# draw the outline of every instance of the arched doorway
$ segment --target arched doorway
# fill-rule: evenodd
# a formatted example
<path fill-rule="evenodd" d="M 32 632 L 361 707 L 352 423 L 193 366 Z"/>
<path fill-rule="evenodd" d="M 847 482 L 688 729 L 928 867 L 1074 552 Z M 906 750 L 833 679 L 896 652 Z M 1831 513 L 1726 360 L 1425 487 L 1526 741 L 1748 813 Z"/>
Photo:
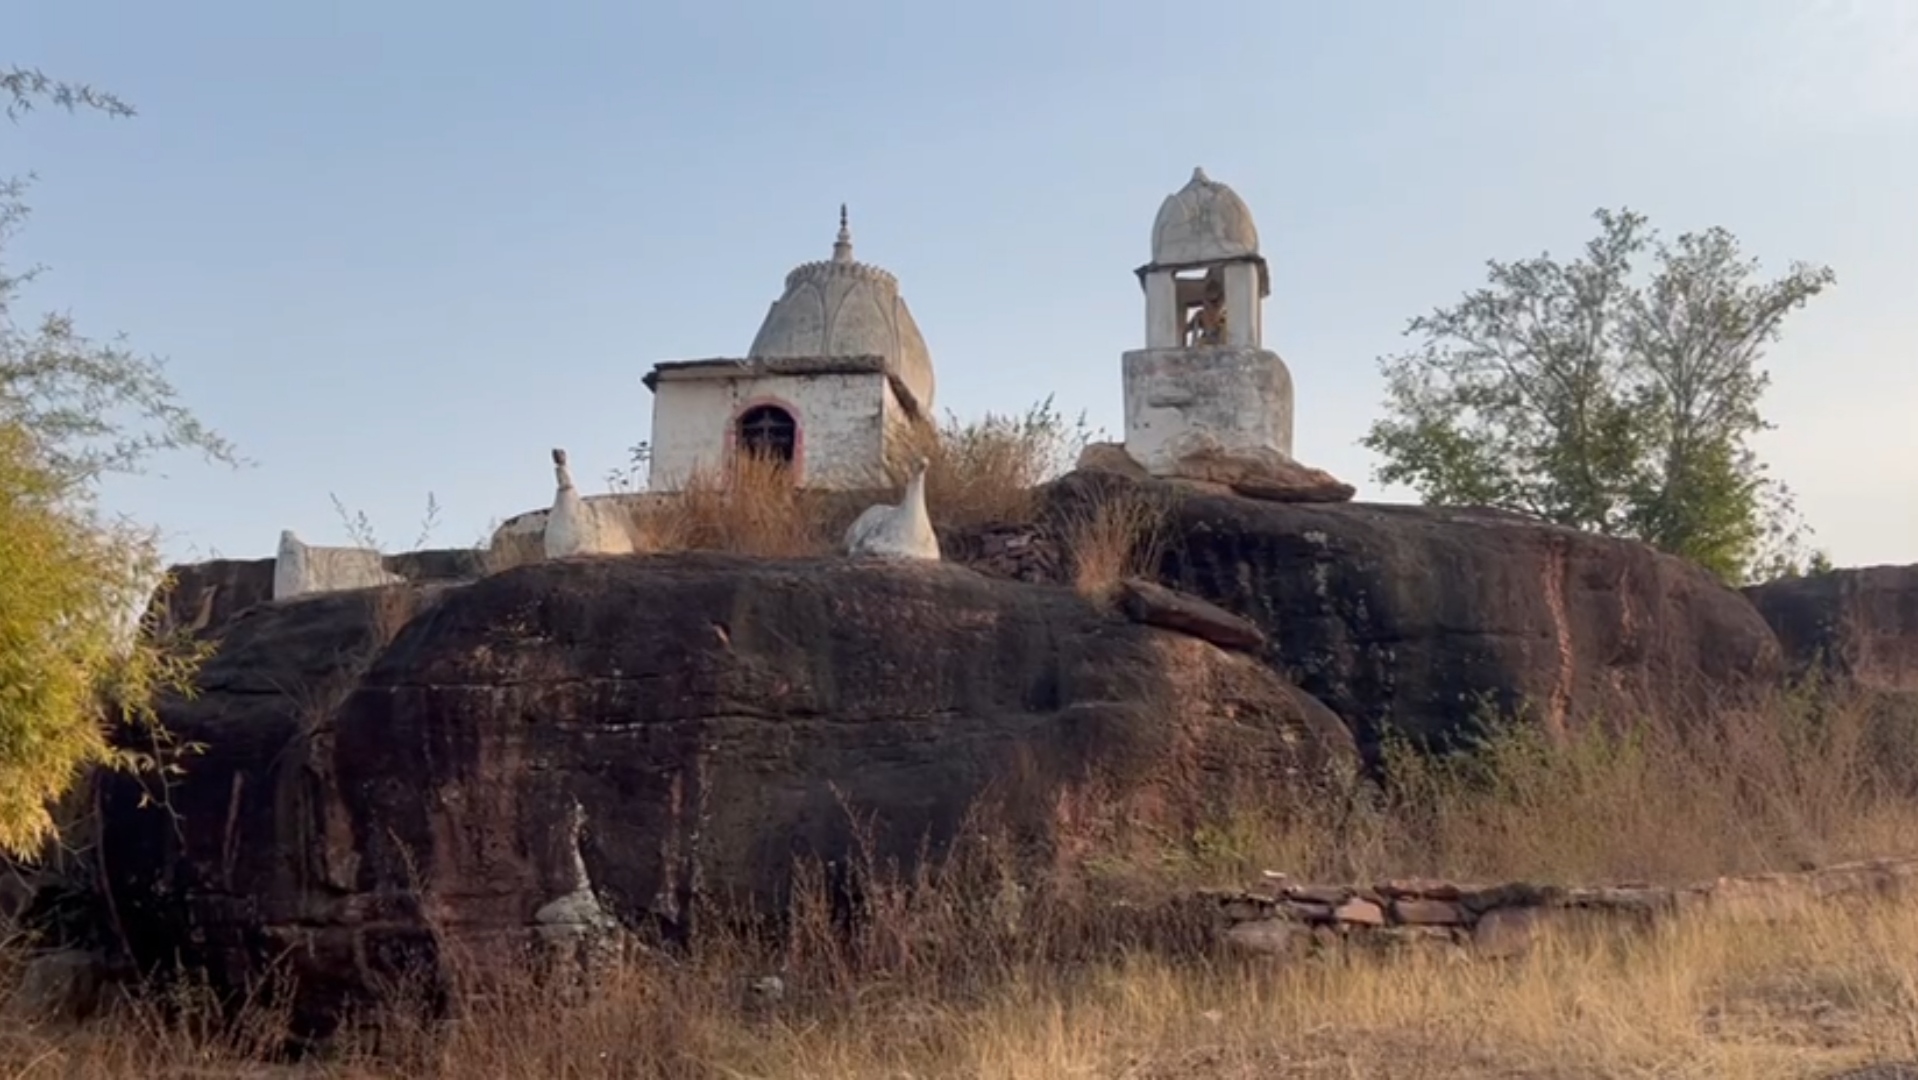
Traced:
<path fill-rule="evenodd" d="M 737 444 L 742 453 L 792 466 L 796 459 L 798 439 L 798 425 L 791 413 L 777 405 L 763 404 L 747 409 L 737 419 Z"/>

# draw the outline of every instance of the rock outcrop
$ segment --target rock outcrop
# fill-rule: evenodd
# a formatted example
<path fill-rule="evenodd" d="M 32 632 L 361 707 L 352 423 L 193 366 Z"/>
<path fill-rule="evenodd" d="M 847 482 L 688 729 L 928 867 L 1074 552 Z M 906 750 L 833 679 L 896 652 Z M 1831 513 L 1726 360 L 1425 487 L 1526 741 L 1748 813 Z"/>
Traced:
<path fill-rule="evenodd" d="M 1067 590 L 993 580 L 958 566 L 676 556 L 543 562 L 456 587 L 397 586 L 258 605 L 233 620 L 194 700 L 172 704 L 164 717 L 179 737 L 207 745 L 168 795 L 169 810 L 139 809 L 139 788 L 116 780 L 105 789 L 101 844 L 121 925 L 144 963 L 190 962 L 230 985 L 259 975 L 279 957 L 299 976 L 305 1014 L 321 1018 L 385 970 L 429 963 L 449 941 L 495 959 L 552 934 L 553 912 L 605 912 L 627 924 L 681 933 L 696 892 L 777 902 L 796 856 L 849 857 L 854 816 L 872 822 L 878 857 L 911 860 L 928 839 L 937 847 L 978 799 L 1002 798 L 1008 823 L 1043 848 L 1063 792 L 1093 777 L 1125 801 L 1122 812 L 1193 824 L 1228 778 L 1281 785 L 1320 756 L 1351 752 L 1339 719 L 1252 659 L 1103 614 Z"/>
<path fill-rule="evenodd" d="M 1283 503 L 1193 492 L 1171 483 L 1080 472 L 1062 479 L 1047 494 L 1055 522 L 1088 501 L 1142 498 L 1167 508 L 1158 582 L 1198 596 L 1256 624 L 1268 638 L 1260 654 L 1267 664 L 1340 714 L 1369 754 L 1387 731 L 1438 739 L 1470 726 L 1482 709 L 1525 713 L 1557 729 L 1601 718 L 1684 718 L 1774 682 L 1781 668 L 1778 641 L 1753 606 L 1694 565 L 1635 543 L 1586 534 L 1506 513 L 1396 505 Z M 1046 549 L 1042 527 L 1022 551 Z"/>
<path fill-rule="evenodd" d="M 1001 799 L 1008 822 L 1043 851 L 1072 786 L 1097 777 L 1131 816 L 1159 815 L 1178 827 L 1203 821 L 1210 793 L 1246 781 L 1285 785 L 1329 756 L 1376 752 L 1386 731 L 1443 740 L 1490 707 L 1562 729 L 1607 718 L 1686 718 L 1776 683 L 1782 650 L 1757 608 L 1695 567 L 1644 548 L 1490 511 L 1256 500 L 1173 482 L 1086 471 L 1048 487 L 1039 524 L 941 532 L 946 564 L 671 555 L 543 562 L 477 578 L 477 554 L 391 557 L 382 566 L 409 583 L 269 602 L 272 560 L 188 567 L 169 602 L 175 623 L 223 638 L 195 699 L 169 705 L 165 719 L 180 737 L 208 747 L 167 795 L 170 812 L 139 808 L 141 790 L 118 778 L 104 785 L 100 831 L 117 924 L 144 963 L 188 961 L 228 984 L 249 980 L 280 956 L 299 974 L 304 1012 L 319 1019 L 385 972 L 432 962 L 449 942 L 489 958 L 517 955 L 510 946 L 588 938 L 615 924 L 685 934 L 694 895 L 727 895 L 776 906 L 797 856 L 844 860 L 853 849 L 853 816 L 872 822 L 879 857 L 906 860 L 952 834 L 975 801 Z M 1070 571 L 1070 526 L 1094 503 L 1134 498 L 1163 510 L 1156 569 L 1118 590 L 1121 619 L 1060 586 Z M 1895 683 L 1905 608 L 1836 589 L 1816 604 L 1872 613 L 1868 668 Z M 1794 643 L 1793 599 L 1783 587 L 1755 597 Z"/>
<path fill-rule="evenodd" d="M 170 587 L 156 595 L 149 616 L 158 620 L 160 627 L 203 639 L 215 637 L 246 610 L 273 600 L 276 558 L 245 560 L 223 559 L 169 567 Z M 382 556 L 380 562 L 385 571 L 399 579 L 417 584 L 461 582 L 478 578 L 483 572 L 486 553 L 477 549 L 432 549 Z"/>
<path fill-rule="evenodd" d="M 1832 571 L 1771 582 L 1746 589 L 1745 594 L 1773 628 L 1793 666 L 1803 671 L 1819 665 L 1831 674 L 1863 689 L 1903 694 L 1918 693 L 1918 566 L 1882 566 Z"/>

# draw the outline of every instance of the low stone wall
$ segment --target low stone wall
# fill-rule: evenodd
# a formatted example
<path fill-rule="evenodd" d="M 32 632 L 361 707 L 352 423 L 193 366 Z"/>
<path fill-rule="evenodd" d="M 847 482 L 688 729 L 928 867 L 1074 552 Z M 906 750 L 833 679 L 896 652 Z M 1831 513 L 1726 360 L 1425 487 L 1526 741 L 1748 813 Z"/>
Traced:
<path fill-rule="evenodd" d="M 1365 945 L 1437 944 L 1493 956 L 1523 953 L 1543 930 L 1574 924 L 1602 923 L 1644 928 L 1675 918 L 1707 912 L 1723 917 L 1763 919 L 1846 898 L 1918 896 L 1918 859 L 1886 859 L 1845 864 L 1804 872 L 1732 877 L 1686 887 L 1619 886 L 1574 888 L 1517 883 L 1474 885 L 1434 880 L 1398 880 L 1366 886 L 1298 885 L 1276 875 L 1261 889 L 1202 893 L 1225 943 L 1255 953 L 1295 955 L 1345 943 Z"/>
<path fill-rule="evenodd" d="M 1061 583 L 1067 580 L 1065 569 L 1067 561 L 1057 540 L 1033 525 L 987 525 L 938 530 L 943 559 L 978 571 L 989 576 L 1034 583 Z"/>

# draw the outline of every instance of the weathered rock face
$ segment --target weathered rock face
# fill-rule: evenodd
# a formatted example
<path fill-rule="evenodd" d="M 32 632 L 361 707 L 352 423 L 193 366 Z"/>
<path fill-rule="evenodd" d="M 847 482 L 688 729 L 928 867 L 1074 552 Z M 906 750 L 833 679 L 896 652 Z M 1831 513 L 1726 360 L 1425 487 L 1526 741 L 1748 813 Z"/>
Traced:
<path fill-rule="evenodd" d="M 217 560 L 168 568 L 173 580 L 172 587 L 158 598 L 159 609 L 156 613 L 164 625 L 173 630 L 200 637 L 215 633 L 245 610 L 272 597 L 275 559 Z"/>
<path fill-rule="evenodd" d="M 1824 663 L 1836 675 L 1866 690 L 1918 693 L 1918 566 L 1886 566 L 1838 571 L 1772 582 L 1746 589 L 1745 594 L 1773 628 L 1793 665 L 1801 669 Z"/>
<path fill-rule="evenodd" d="M 157 598 L 157 613 L 164 626 L 198 637 L 212 637 L 249 607 L 272 600 L 275 558 L 247 560 L 219 560 L 169 567 L 174 587 Z M 475 579 L 482 575 L 485 553 L 476 549 L 436 549 L 382 556 L 381 562 L 385 571 L 415 583 L 449 582 Z"/>
<path fill-rule="evenodd" d="M 1263 660 L 1341 715 L 1369 753 L 1388 729 L 1428 738 L 1469 726 L 1482 702 L 1505 712 L 1528 706 L 1540 721 L 1558 728 L 1597 718 L 1682 717 L 1776 679 L 1781 658 L 1776 638 L 1751 605 L 1691 564 L 1638 545 L 1558 528 L 1500 512 L 1357 504 L 1289 504 L 1196 493 L 1157 482 L 1081 473 L 1055 484 L 1049 499 L 1059 509 L 1084 499 L 1149 498 L 1169 508 L 1160 580 L 1251 620 L 1267 634 Z"/>
<path fill-rule="evenodd" d="M 165 719 L 179 736 L 208 745 L 168 797 L 172 813 L 136 809 L 138 789 L 118 781 L 107 788 L 102 841 L 121 921 L 146 962 L 184 958 L 226 981 L 255 976 L 280 955 L 302 976 L 307 1004 L 322 1013 L 381 971 L 434 952 L 440 939 L 491 952 L 590 896 L 625 922 L 679 929 L 694 890 L 776 900 L 797 855 L 845 859 L 853 845 L 848 811 L 871 819 L 880 857 L 910 859 L 925 838 L 938 845 L 981 796 L 1003 796 L 1013 826 L 1044 841 L 1060 794 L 1095 775 L 1129 800 L 1128 813 L 1195 818 L 1226 775 L 1278 784 L 1316 755 L 1350 749 L 1340 721 L 1254 660 L 1102 614 L 1066 590 L 994 580 L 963 568 L 677 556 L 570 560 L 526 566 L 463 587 L 396 586 L 258 605 L 234 619 L 195 699 L 171 706 Z"/>

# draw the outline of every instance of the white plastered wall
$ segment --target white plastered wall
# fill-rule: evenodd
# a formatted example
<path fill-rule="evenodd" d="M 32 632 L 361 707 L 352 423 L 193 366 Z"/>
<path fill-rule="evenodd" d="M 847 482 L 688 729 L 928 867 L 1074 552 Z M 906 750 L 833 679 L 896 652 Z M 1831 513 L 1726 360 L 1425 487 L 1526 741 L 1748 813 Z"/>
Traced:
<path fill-rule="evenodd" d="M 875 372 L 775 375 L 744 378 L 662 378 L 655 391 L 650 490 L 678 491 L 697 468 L 721 468 L 731 452 L 737 416 L 757 404 L 775 404 L 793 413 L 799 427 L 798 482 L 810 488 L 851 489 L 871 486 L 882 468 L 887 418 L 897 407 L 885 375 Z"/>

